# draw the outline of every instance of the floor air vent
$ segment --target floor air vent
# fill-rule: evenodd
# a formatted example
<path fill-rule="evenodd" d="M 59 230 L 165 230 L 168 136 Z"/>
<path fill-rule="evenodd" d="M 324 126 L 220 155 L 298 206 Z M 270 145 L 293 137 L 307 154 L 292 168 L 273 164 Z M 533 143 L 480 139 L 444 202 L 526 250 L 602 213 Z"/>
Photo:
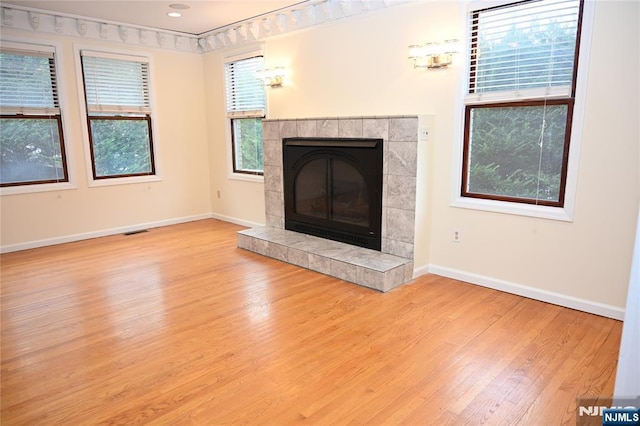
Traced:
<path fill-rule="evenodd" d="M 128 236 L 137 234 L 142 233 L 148 232 L 148 230 L 144 229 L 140 230 L 137 230 L 123 233 L 123 235 Z"/>

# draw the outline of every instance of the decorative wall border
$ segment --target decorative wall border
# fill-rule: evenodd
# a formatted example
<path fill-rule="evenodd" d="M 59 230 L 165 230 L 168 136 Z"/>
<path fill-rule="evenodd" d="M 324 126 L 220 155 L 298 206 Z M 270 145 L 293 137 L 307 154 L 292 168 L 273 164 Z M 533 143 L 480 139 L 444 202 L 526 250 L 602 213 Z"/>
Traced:
<path fill-rule="evenodd" d="M 0 27 L 4 29 L 13 29 L 46 34 L 57 34 L 88 39 L 100 40 L 119 43 L 189 52 L 201 52 L 198 36 L 152 28 L 101 20 L 85 17 L 11 5 L 12 6 L 2 6 L 2 18 L 0 22 Z"/>
<path fill-rule="evenodd" d="M 1 6 L 0 28 L 15 29 L 32 32 L 55 34 L 150 47 L 195 53 L 205 53 L 256 41 L 337 20 L 404 3 L 409 0 L 311 0 L 305 3 L 242 21 L 197 35 L 92 18 L 87 17 L 13 5 Z"/>

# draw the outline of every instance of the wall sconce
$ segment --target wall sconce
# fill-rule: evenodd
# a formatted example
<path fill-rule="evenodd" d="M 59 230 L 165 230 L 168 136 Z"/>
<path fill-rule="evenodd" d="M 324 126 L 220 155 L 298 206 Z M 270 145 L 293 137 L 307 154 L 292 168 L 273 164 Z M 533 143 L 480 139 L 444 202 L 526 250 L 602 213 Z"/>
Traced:
<path fill-rule="evenodd" d="M 264 85 L 274 88 L 277 87 L 281 87 L 286 73 L 285 68 L 281 67 L 278 67 L 270 69 L 265 69 L 257 72 L 257 79 L 262 80 Z"/>
<path fill-rule="evenodd" d="M 409 46 L 409 59 L 412 59 L 414 63 L 414 68 L 445 68 L 453 62 L 453 54 L 459 53 L 460 49 L 459 44 L 459 40 L 455 39 L 451 39 L 443 42 L 430 42 L 423 45 L 413 45 Z"/>

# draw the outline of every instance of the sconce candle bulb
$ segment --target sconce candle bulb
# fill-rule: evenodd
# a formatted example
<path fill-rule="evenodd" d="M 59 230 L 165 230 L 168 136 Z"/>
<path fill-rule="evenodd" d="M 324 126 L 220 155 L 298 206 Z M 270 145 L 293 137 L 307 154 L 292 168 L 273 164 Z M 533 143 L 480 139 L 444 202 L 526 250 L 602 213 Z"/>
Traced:
<path fill-rule="evenodd" d="M 423 45 L 409 45 L 409 59 L 413 60 L 414 68 L 444 68 L 452 63 L 454 54 L 459 53 L 459 40 L 455 39 L 450 39 L 443 42 L 429 42 Z"/>
<path fill-rule="evenodd" d="M 284 78 L 286 73 L 285 68 L 281 67 L 275 67 L 277 68 L 265 69 L 257 72 L 257 78 L 262 81 L 265 86 L 268 86 L 273 88 L 282 86 Z"/>

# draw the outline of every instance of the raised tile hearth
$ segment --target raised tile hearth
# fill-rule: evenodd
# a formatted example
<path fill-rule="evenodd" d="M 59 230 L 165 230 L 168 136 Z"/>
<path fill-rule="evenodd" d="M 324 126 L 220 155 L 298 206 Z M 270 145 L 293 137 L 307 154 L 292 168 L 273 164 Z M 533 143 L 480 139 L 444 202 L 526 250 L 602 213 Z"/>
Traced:
<path fill-rule="evenodd" d="M 413 260 L 351 245 L 291 231 L 267 227 L 243 230 L 239 232 L 237 243 L 238 247 L 263 255 L 383 292 L 388 291 L 411 280 L 413 273 Z"/>
<path fill-rule="evenodd" d="M 264 158 L 264 179 L 266 226 L 238 232 L 238 247 L 384 292 L 411 280 L 413 275 L 418 133 L 418 116 L 378 116 L 371 117 L 308 118 L 299 119 L 263 120 Z M 285 216 L 283 185 L 283 160 L 282 139 L 295 137 L 362 138 L 383 138 L 382 243 L 381 251 L 371 250 L 283 229 Z"/>

